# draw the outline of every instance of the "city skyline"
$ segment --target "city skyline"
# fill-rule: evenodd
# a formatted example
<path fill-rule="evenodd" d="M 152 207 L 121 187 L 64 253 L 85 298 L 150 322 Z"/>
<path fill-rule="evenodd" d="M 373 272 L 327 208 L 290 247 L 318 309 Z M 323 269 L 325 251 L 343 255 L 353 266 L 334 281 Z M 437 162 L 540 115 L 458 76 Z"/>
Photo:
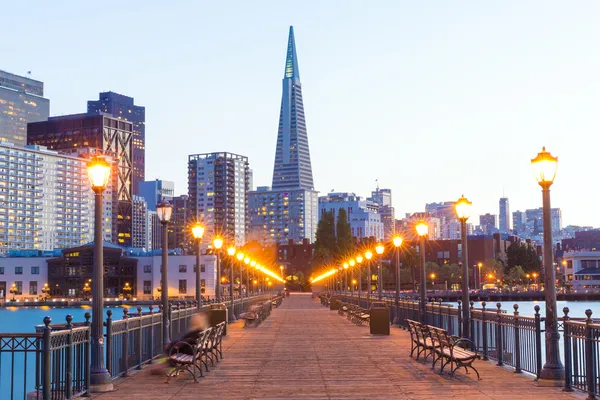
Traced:
<path fill-rule="evenodd" d="M 188 32 L 181 22 L 171 36 L 152 32 L 152 25 L 173 13 L 184 19 L 195 13 L 174 7 L 167 11 L 150 6 L 141 12 L 146 22 L 135 21 L 123 28 L 145 37 L 135 55 L 125 55 L 121 66 L 95 62 L 111 45 L 113 33 L 95 47 L 75 52 L 86 63 L 70 65 L 75 53 L 60 59 L 51 56 L 45 43 L 40 43 L 18 23 L 28 11 L 15 4 L 8 4 L 9 19 L 0 29 L 5 35 L 22 33 L 20 42 L 8 44 L 1 69 L 21 75 L 32 69 L 32 78 L 45 82 L 45 97 L 51 100 L 51 116 L 85 112 L 86 101 L 99 92 L 110 90 L 130 96 L 147 107 L 147 179 L 174 180 L 177 194 L 185 193 L 187 154 L 222 151 L 245 154 L 253 166 L 256 187 L 269 182 L 272 169 L 272 133 L 277 125 L 279 84 L 272 78 L 280 73 L 281 34 L 292 24 L 296 28 L 298 49 L 302 54 L 305 86 L 315 187 L 323 195 L 332 188 L 364 195 L 373 189 L 376 180 L 394 191 L 394 206 L 398 216 L 423 209 L 425 202 L 455 200 L 463 193 L 473 202 L 474 217 L 489 212 L 495 214 L 503 191 L 515 211 L 541 207 L 541 194 L 528 164 L 544 144 L 559 160 L 559 171 L 552 192 L 552 206 L 563 209 L 565 225 L 600 225 L 600 216 L 594 213 L 593 195 L 578 196 L 583 180 L 592 178 L 594 138 L 598 125 L 592 106 L 599 101 L 600 86 L 591 79 L 600 64 L 597 56 L 582 49 L 591 48 L 597 31 L 592 18 L 594 2 L 575 10 L 556 2 L 545 2 L 543 22 L 536 3 L 429 8 L 424 5 L 382 3 L 381 8 L 364 9 L 351 2 L 340 8 L 335 2 L 319 7 L 319 18 L 314 15 L 315 7 L 300 6 L 292 19 L 286 7 L 280 5 L 261 16 L 263 10 L 240 3 L 239 14 L 227 14 L 220 5 L 206 5 L 200 18 L 207 24 Z M 46 39 L 71 50 L 83 39 L 71 34 L 85 21 L 74 18 L 87 8 L 41 4 L 29 18 L 36 32 L 48 31 Z M 72 24 L 45 30 L 55 14 L 71 15 Z M 182 79 L 186 85 L 148 85 L 163 76 Z M 128 3 L 122 7 L 125 16 L 141 10 Z M 188 48 L 196 48 L 205 58 L 187 54 Z M 229 107 L 232 98 L 250 107 Z M 239 67 L 239 59 L 247 60 Z"/>

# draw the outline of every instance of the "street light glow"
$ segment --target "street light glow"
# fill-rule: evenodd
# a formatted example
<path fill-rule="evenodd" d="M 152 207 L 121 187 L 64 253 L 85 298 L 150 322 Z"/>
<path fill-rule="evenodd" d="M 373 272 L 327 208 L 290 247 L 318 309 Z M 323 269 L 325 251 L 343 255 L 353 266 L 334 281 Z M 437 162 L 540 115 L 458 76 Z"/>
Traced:
<path fill-rule="evenodd" d="M 471 202 L 466 198 L 465 198 L 463 194 L 459 200 L 455 203 L 455 209 L 458 219 L 462 221 L 466 221 L 469 219 L 471 211 L 472 206 L 472 202 Z"/>
<path fill-rule="evenodd" d="M 383 254 L 383 253 L 385 249 L 384 245 L 380 243 L 379 242 L 375 248 L 377 254 L 379 255 Z"/>
<path fill-rule="evenodd" d="M 428 226 L 424 221 L 420 221 L 415 227 L 418 235 L 421 237 L 426 236 L 428 233 Z"/>
<path fill-rule="evenodd" d="M 106 187 L 109 181 L 110 177 L 110 171 L 111 167 L 105 157 L 99 156 L 95 156 L 88 162 L 87 167 L 87 171 L 89 180 L 93 190 L 96 191 L 103 191 Z"/>
<path fill-rule="evenodd" d="M 196 223 L 192 228 L 192 233 L 195 239 L 202 239 L 204 234 L 205 230 L 204 226 L 199 223 Z"/>
<path fill-rule="evenodd" d="M 393 244 L 395 247 L 399 247 L 401 246 L 403 242 L 403 238 L 399 236 L 395 236 L 394 238 L 393 236 Z"/>
<path fill-rule="evenodd" d="M 216 249 L 221 249 L 221 246 L 222 248 L 224 242 L 222 238 L 217 236 L 213 240 L 213 245 L 215 248 Z"/>
<path fill-rule="evenodd" d="M 537 154 L 535 158 L 531 160 L 532 167 L 537 181 L 540 186 L 545 187 L 550 187 L 554 180 L 556 175 L 557 169 L 558 158 L 553 156 L 543 147 L 541 152 Z"/>

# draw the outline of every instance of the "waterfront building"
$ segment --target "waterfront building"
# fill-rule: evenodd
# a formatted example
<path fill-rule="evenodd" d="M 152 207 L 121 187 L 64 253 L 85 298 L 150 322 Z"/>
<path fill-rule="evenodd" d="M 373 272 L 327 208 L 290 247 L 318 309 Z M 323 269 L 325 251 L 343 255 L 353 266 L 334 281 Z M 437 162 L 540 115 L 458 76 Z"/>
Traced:
<path fill-rule="evenodd" d="M 18 301 L 33 301 L 42 298 L 41 290 L 46 283 L 50 289 L 50 299 L 71 298 L 84 298 L 92 295 L 85 292 L 84 287 L 93 277 L 92 265 L 93 253 L 93 243 L 88 243 L 81 246 L 52 252 L 30 251 L 14 251 L 0 261 L 0 301 L 13 298 L 8 289 L 14 284 L 19 290 L 15 297 Z M 105 277 L 104 281 L 105 297 L 112 298 L 128 295 L 139 300 L 156 299 L 160 297 L 161 273 L 161 255 L 155 253 L 126 251 L 118 246 L 104 242 L 104 259 Z M 196 256 L 169 255 L 169 299 L 195 299 Z M 216 257 L 212 255 L 201 255 L 201 282 L 203 295 L 213 297 L 216 278 Z M 127 285 L 131 290 L 125 289 Z"/>
<path fill-rule="evenodd" d="M 492 234 L 496 232 L 497 232 L 496 224 L 497 216 L 489 213 L 485 213 L 487 214 L 481 215 L 479 216 L 481 231 L 482 229 L 483 234 Z"/>
<path fill-rule="evenodd" d="M 329 193 L 328 196 L 319 196 L 319 219 L 322 219 L 325 212 L 332 213 L 337 224 L 338 213 L 341 208 L 345 209 L 347 214 L 348 221 L 351 228 L 352 236 L 358 239 L 374 237 L 377 241 L 384 240 L 384 225 L 381 219 L 379 212 L 380 205 L 372 200 L 362 198 L 352 193 Z"/>
<path fill-rule="evenodd" d="M 509 199 L 505 197 L 501 197 L 499 201 L 499 229 L 500 233 L 511 233 L 511 221 L 510 216 L 511 218 L 509 203 Z"/>
<path fill-rule="evenodd" d="M 139 190 L 139 183 L 145 182 L 145 107 L 134 104 L 134 98 L 108 91 L 100 93 L 99 100 L 92 101 L 88 101 L 87 106 L 87 110 L 89 114 L 100 114 L 107 113 L 111 115 L 115 118 L 131 122 L 133 126 L 131 162 L 132 166 L 131 180 L 132 188 L 132 194 L 136 195 L 141 194 Z"/>
<path fill-rule="evenodd" d="M 151 242 L 150 243 L 150 250 L 161 249 L 162 247 L 162 225 L 159 218 L 157 211 L 148 210 L 147 212 L 149 221 L 151 234 L 150 237 Z"/>
<path fill-rule="evenodd" d="M 392 196 L 391 189 L 380 189 L 378 186 L 376 190 L 371 192 L 371 197 L 367 199 L 376 203 L 379 205 L 378 211 L 383 227 L 384 232 L 383 236 L 384 240 L 391 240 L 395 233 L 395 211 L 392 205 Z"/>
<path fill-rule="evenodd" d="M 288 243 L 289 238 L 299 242 L 306 238 L 313 242 L 315 238 L 318 220 L 318 193 L 314 188 L 312 171 L 299 71 L 293 27 L 290 27 L 282 89 L 282 96 L 272 184 L 272 188 L 262 186 L 249 193 L 250 237 L 264 244 Z"/>
<path fill-rule="evenodd" d="M 600 292 L 600 251 L 589 251 L 568 251 L 563 254 L 562 266 L 565 278 L 565 284 L 569 287 L 576 293 Z"/>
<path fill-rule="evenodd" d="M 513 231 L 516 235 L 520 236 L 524 234 L 526 231 L 526 217 L 524 212 L 520 211 L 516 211 L 512 213 L 513 225 Z"/>
<path fill-rule="evenodd" d="M 0 255 L 4 255 L 10 250 L 49 250 L 80 245 L 87 242 L 91 239 L 94 218 L 93 207 L 93 194 L 88 181 L 85 159 L 60 154 L 43 146 L 27 146 L 20 148 L 6 142 L 0 142 Z"/>
<path fill-rule="evenodd" d="M 112 213 L 112 242 L 124 247 L 132 247 L 132 184 L 131 180 L 132 168 L 131 158 L 133 126 L 131 122 L 121 120 L 105 115 L 76 114 L 49 118 L 47 121 L 27 124 L 28 144 L 42 145 L 65 154 L 84 155 L 103 154 L 109 156 L 115 161 L 113 171 L 111 175 Z"/>
<path fill-rule="evenodd" d="M 288 243 L 282 244 L 277 244 L 276 249 L 278 265 L 284 265 L 284 275 L 292 275 L 301 271 L 307 279 L 311 272 L 314 244 L 310 243 L 308 239 L 305 238 L 301 243 L 297 243 L 291 238 Z"/>
<path fill-rule="evenodd" d="M 27 144 L 27 124 L 31 122 L 45 121 L 49 115 L 49 100 L 44 97 L 44 84 L 42 82 L 0 70 L 0 142 L 7 142 L 12 143 L 16 146 L 21 147 Z"/>
<path fill-rule="evenodd" d="M 157 179 L 156 180 L 140 182 L 138 185 L 138 192 L 146 201 L 149 210 L 156 211 L 156 205 L 161 201 L 168 201 L 173 203 L 174 193 L 174 182 Z"/>
<path fill-rule="evenodd" d="M 561 244 L 562 249 L 566 252 L 571 251 L 600 251 L 600 229 L 592 229 L 590 230 L 580 230 L 575 232 L 573 238 L 562 239 Z"/>
<path fill-rule="evenodd" d="M 189 216 L 194 222 L 199 221 L 205 225 L 205 236 L 211 238 L 218 234 L 230 239 L 237 247 L 245 244 L 249 225 L 248 208 L 248 194 L 250 187 L 250 179 L 248 158 L 244 156 L 226 152 L 215 152 L 217 153 L 196 154 L 188 156 L 188 180 Z"/>
<path fill-rule="evenodd" d="M 196 246 L 193 246 L 194 239 L 191 230 L 192 226 L 196 223 L 196 219 L 191 218 L 190 201 L 188 195 L 181 195 L 173 198 L 173 215 L 171 219 L 172 222 L 169 226 L 170 231 L 169 240 L 169 248 L 179 248 L 183 250 L 185 254 L 193 254 L 196 250 Z"/>

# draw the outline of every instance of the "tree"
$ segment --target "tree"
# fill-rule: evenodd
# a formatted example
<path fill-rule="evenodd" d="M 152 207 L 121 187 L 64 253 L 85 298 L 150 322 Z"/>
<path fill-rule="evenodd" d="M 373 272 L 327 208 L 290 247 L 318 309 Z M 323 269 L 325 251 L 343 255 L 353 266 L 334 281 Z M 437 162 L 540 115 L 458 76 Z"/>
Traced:
<path fill-rule="evenodd" d="M 509 268 L 519 265 L 521 266 L 525 272 L 536 271 L 540 271 L 541 263 L 538 254 L 534 247 L 530 244 L 513 242 L 507 249 L 507 261 Z"/>
<path fill-rule="evenodd" d="M 324 212 L 321 219 L 318 224 L 315 244 L 314 246 L 315 250 L 313 260 L 315 266 L 326 264 L 331 262 L 337 252 L 337 247 L 335 234 L 333 213 L 328 212 Z"/>
<path fill-rule="evenodd" d="M 507 274 L 505 279 L 513 284 L 518 284 L 522 283 L 525 278 L 526 274 L 522 267 L 518 265 L 510 269 Z"/>
<path fill-rule="evenodd" d="M 351 229 L 345 208 L 340 208 L 338 212 L 336 227 L 337 244 L 337 248 L 338 256 L 342 257 L 347 255 L 351 253 L 353 249 L 353 239 Z"/>

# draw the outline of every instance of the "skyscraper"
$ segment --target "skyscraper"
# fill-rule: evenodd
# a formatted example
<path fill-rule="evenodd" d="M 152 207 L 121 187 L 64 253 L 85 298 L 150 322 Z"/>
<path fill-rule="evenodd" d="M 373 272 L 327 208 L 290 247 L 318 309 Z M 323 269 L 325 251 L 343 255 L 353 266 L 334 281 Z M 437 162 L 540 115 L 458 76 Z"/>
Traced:
<path fill-rule="evenodd" d="M 99 100 L 95 101 L 88 101 L 87 110 L 91 114 L 109 113 L 115 118 L 131 122 L 133 125 L 132 149 L 131 162 L 133 167 L 131 181 L 132 179 L 132 190 L 134 195 L 140 194 L 138 186 L 140 182 L 145 181 L 145 107 L 134 105 L 134 98 L 112 92 L 103 92 L 99 94 Z"/>
<path fill-rule="evenodd" d="M 0 142 L 9 142 L 21 147 L 27 144 L 27 123 L 32 122 L 45 121 L 49 115 L 49 100 L 43 97 L 43 82 L 5 72 L 0 70 Z"/>
<path fill-rule="evenodd" d="M 371 192 L 371 198 L 366 199 L 378 203 L 378 212 L 380 215 L 384 228 L 384 232 L 383 239 L 387 240 L 391 240 L 395 233 L 395 210 L 392 204 L 392 196 L 391 189 L 381 189 L 377 186 L 376 190 Z"/>
<path fill-rule="evenodd" d="M 281 106 L 272 186 L 272 190 L 291 189 L 296 189 L 300 188 L 310 190 L 314 189 L 311 163 L 304 111 L 300 78 L 296 50 L 293 27 L 291 26 L 289 32 L 288 47 L 283 82 Z"/>
<path fill-rule="evenodd" d="M 499 231 L 502 233 L 509 233 L 511 229 L 510 219 L 511 217 L 509 205 L 509 199 L 505 197 L 501 197 L 499 201 Z"/>
<path fill-rule="evenodd" d="M 480 215 L 479 220 L 480 218 L 480 225 L 482 230 L 484 234 L 488 234 L 488 235 L 496 232 L 497 228 L 496 227 L 496 215 L 495 215 L 488 213 L 484 215 Z"/>
<path fill-rule="evenodd" d="M 299 72 L 293 27 L 290 27 L 288 41 L 284 74 L 282 85 L 282 97 L 272 184 L 272 188 L 260 187 L 249 194 L 250 229 L 252 238 L 265 244 L 286 243 L 291 239 L 300 242 L 307 237 L 311 242 L 315 240 L 318 217 L 318 194 L 314 187 Z"/>
<path fill-rule="evenodd" d="M 206 230 L 205 234 L 207 238 L 211 238 L 215 235 L 221 235 L 235 243 L 237 247 L 245 244 L 248 227 L 248 195 L 250 180 L 248 157 L 226 152 L 211 153 L 190 155 L 188 161 L 188 187 L 190 218 L 194 221 L 203 221 Z"/>

